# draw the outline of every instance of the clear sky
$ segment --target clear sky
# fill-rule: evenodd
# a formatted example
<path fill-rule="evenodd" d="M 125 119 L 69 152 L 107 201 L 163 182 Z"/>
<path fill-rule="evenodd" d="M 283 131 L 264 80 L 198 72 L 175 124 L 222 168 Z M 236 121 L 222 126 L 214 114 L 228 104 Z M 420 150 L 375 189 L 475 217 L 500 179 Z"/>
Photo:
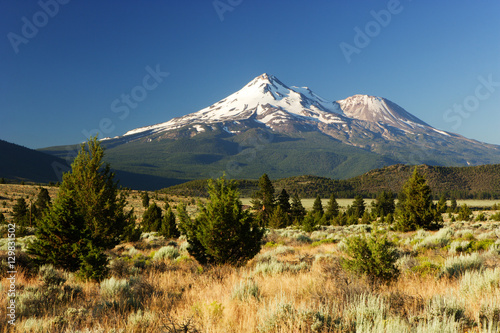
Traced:
<path fill-rule="evenodd" d="M 138 127 L 164 122 L 208 106 L 239 89 L 255 77 L 265 72 L 274 75 L 287 85 L 307 86 L 325 99 L 340 100 L 355 94 L 368 94 L 388 98 L 431 125 L 481 141 L 500 144 L 500 1 L 432 1 L 428 0 L 376 1 L 300 1 L 238 0 L 144 1 L 50 0 L 32 1 L 0 0 L 0 139 L 35 148 L 83 142 L 96 128 L 103 136 L 116 136 Z"/>

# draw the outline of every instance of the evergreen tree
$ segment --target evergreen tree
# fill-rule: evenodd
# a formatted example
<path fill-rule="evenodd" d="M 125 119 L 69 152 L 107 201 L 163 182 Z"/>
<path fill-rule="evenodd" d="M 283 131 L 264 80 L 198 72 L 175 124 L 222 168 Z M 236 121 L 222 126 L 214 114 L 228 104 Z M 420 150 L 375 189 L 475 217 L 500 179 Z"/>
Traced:
<path fill-rule="evenodd" d="M 461 205 L 458 215 L 458 220 L 463 221 L 470 221 L 472 218 L 472 210 L 464 203 L 465 204 Z"/>
<path fill-rule="evenodd" d="M 435 228 L 439 226 L 435 221 L 435 215 L 432 208 L 432 196 L 430 187 L 428 186 L 425 178 L 418 173 L 417 167 L 416 166 L 412 175 L 405 184 L 401 193 L 400 194 L 398 210 L 397 228 L 402 231 L 411 231 L 420 228 L 428 229 Z"/>
<path fill-rule="evenodd" d="M 51 237 L 50 233 L 57 234 L 57 230 L 69 230 L 67 237 L 72 240 L 71 244 L 77 244 L 78 248 L 79 267 L 84 278 L 101 277 L 105 275 L 107 258 L 102 252 L 115 246 L 126 236 L 126 231 L 133 230 L 135 221 L 131 212 L 125 212 L 126 199 L 124 195 L 118 193 L 118 186 L 109 165 L 103 163 L 104 151 L 96 137 L 81 145 L 81 149 L 71 166 L 71 172 L 64 174 L 57 198 L 47 214 L 47 218 L 42 219 L 36 239 L 29 250 L 39 262 L 49 262 L 61 267 L 69 266 L 74 268 L 75 254 L 65 255 L 70 250 L 60 246 L 57 238 Z M 64 208 L 69 209 L 67 214 L 63 213 Z M 51 262 L 49 258 L 54 258 L 55 262 Z"/>
<path fill-rule="evenodd" d="M 189 244 L 188 251 L 201 265 L 214 264 L 242 265 L 255 256 L 261 249 L 261 240 L 265 230 L 259 227 L 250 212 L 243 210 L 235 182 L 226 180 L 224 176 L 216 180 L 208 180 L 209 202 L 205 205 L 200 205 L 200 213 L 193 221 L 188 215 L 184 205 L 180 205 L 179 210 L 180 223 L 179 228 L 187 238 Z"/>
<path fill-rule="evenodd" d="M 287 214 L 289 213 L 291 208 L 290 201 L 290 197 L 286 190 L 284 189 L 283 189 L 278 196 L 277 201 L 278 206 L 280 207 L 283 213 Z"/>
<path fill-rule="evenodd" d="M 24 198 L 20 198 L 16 200 L 16 204 L 13 207 L 13 223 L 14 223 L 19 227 L 24 227 L 28 226 L 29 222 L 29 212 L 27 204 Z"/>
<path fill-rule="evenodd" d="M 365 203 L 363 197 L 359 195 L 355 196 L 352 206 L 351 206 L 353 214 L 351 214 L 357 218 L 361 218 L 363 215 L 365 211 Z"/>
<path fill-rule="evenodd" d="M 276 207 L 269 218 L 269 221 L 268 226 L 271 228 L 280 229 L 278 228 L 283 228 L 287 227 L 290 223 L 289 219 L 290 219 L 289 215 L 283 210 L 281 205 L 277 205 Z"/>
<path fill-rule="evenodd" d="M 442 195 L 441 196 L 439 201 L 438 201 L 436 209 L 439 214 L 445 213 L 448 209 L 446 196 L 444 194 Z"/>
<path fill-rule="evenodd" d="M 327 205 L 326 211 L 325 213 L 325 217 L 327 221 L 331 221 L 331 220 L 339 215 L 339 206 L 336 200 L 335 196 L 336 195 L 332 193 L 330 197 L 330 199 Z"/>
<path fill-rule="evenodd" d="M 275 191 L 274 187 L 267 174 L 263 174 L 259 179 L 259 190 L 254 194 L 254 198 L 252 201 L 253 206 L 252 208 L 257 211 L 258 220 L 261 226 L 267 226 L 269 219 L 270 215 L 271 215 L 275 205 Z"/>
<path fill-rule="evenodd" d="M 457 202 L 455 198 L 452 198 L 450 204 L 450 208 L 449 206 L 448 212 L 453 213 L 457 213 L 458 211 L 458 207 Z"/>
<path fill-rule="evenodd" d="M 321 199 L 319 195 L 318 194 L 313 204 L 312 211 L 313 215 L 318 215 L 321 217 L 323 216 L 324 212 Z"/>
<path fill-rule="evenodd" d="M 28 247 L 28 253 L 35 255 L 35 261 L 39 264 L 49 264 L 72 271 L 77 271 L 80 267 L 80 256 L 85 250 L 89 236 L 89 231 L 86 227 L 84 219 L 75 202 L 71 196 L 62 196 L 56 200 L 50 210 L 39 223 L 36 232 L 36 240 Z"/>
<path fill-rule="evenodd" d="M 377 195 L 376 201 L 373 204 L 373 210 L 376 216 L 379 217 L 384 217 L 388 215 L 389 214 L 393 214 L 395 210 L 395 203 L 393 193 L 389 191 L 383 191 Z"/>
<path fill-rule="evenodd" d="M 37 196 L 37 199 L 34 204 L 32 214 L 36 220 L 40 220 L 41 219 L 44 212 L 48 209 L 51 204 L 51 198 L 50 198 L 48 190 L 45 188 L 40 188 L 40 190 Z"/>
<path fill-rule="evenodd" d="M 147 193 L 146 191 L 141 194 L 142 203 L 143 207 L 147 209 L 148 208 L 150 207 L 150 198 L 148 192 Z"/>
<path fill-rule="evenodd" d="M 176 221 L 176 217 L 168 203 L 166 203 L 165 206 L 166 213 L 163 217 L 163 219 L 161 227 L 159 234 L 165 237 L 166 238 L 176 238 L 180 237 L 180 233 L 177 227 Z"/>
<path fill-rule="evenodd" d="M 1 212 L 0 213 L 0 225 L 4 224 L 6 221 L 4 214 Z"/>
<path fill-rule="evenodd" d="M 6 182 L 5 178 L 2 177 L 0 180 L 0 184 L 6 184 Z"/>
<path fill-rule="evenodd" d="M 162 224 L 162 211 L 160 207 L 154 202 L 153 202 L 144 213 L 143 215 L 142 226 L 143 230 L 147 232 L 159 232 Z"/>
<path fill-rule="evenodd" d="M 303 219 L 306 214 L 306 211 L 302 204 L 302 203 L 297 193 L 295 193 L 292 197 L 292 201 L 290 211 L 290 216 L 293 223 L 296 223 L 301 224 Z"/>

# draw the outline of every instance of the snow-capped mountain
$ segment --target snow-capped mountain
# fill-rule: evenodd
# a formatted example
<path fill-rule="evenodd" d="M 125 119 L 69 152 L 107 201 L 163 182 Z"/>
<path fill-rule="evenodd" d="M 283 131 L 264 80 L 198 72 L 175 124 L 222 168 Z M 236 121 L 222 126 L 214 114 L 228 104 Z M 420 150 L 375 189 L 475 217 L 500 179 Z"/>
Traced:
<path fill-rule="evenodd" d="M 223 124 L 223 129 L 229 133 L 236 134 L 256 126 L 262 125 L 275 132 L 289 135 L 306 131 L 318 131 L 344 143 L 380 153 L 386 150 L 383 146 L 387 144 L 400 146 L 418 142 L 422 149 L 431 149 L 456 143 L 457 140 L 463 143 L 484 145 L 473 140 L 467 139 L 459 135 L 436 129 L 408 112 L 395 103 L 384 98 L 364 95 L 355 95 L 339 101 L 329 101 L 319 96 L 307 87 L 288 86 L 272 75 L 262 74 L 251 81 L 238 91 L 210 106 L 199 111 L 155 125 L 134 129 L 124 134 L 132 140 L 154 134 L 156 139 L 172 138 L 171 132 L 182 128 L 191 130 L 191 136 L 214 128 L 206 125 Z"/>
<path fill-rule="evenodd" d="M 197 112 L 156 125 L 136 129 L 126 132 L 124 136 L 147 132 L 151 133 L 177 129 L 188 125 L 217 123 L 253 119 L 272 128 L 281 123 L 293 120 L 307 120 L 325 123 L 344 123 L 342 111 L 336 102 L 330 102 L 316 95 L 307 88 L 288 87 L 272 75 L 263 74 L 250 82 L 237 92 L 212 105 Z"/>
<path fill-rule="evenodd" d="M 103 140 L 108 161 L 117 169 L 131 175 L 141 174 L 155 185 L 216 176 L 224 172 L 234 178 L 257 178 L 266 172 L 272 179 L 307 174 L 327 177 L 344 178 L 356 176 L 375 168 L 398 163 L 455 166 L 500 163 L 500 146 L 486 144 L 449 132 L 438 130 L 385 98 L 363 95 L 357 95 L 338 101 L 330 101 L 317 95 L 307 87 L 288 86 L 272 75 L 264 74 L 255 78 L 239 90 L 218 102 L 199 111 L 158 124 L 132 130 L 119 137 Z M 63 157 L 64 149 L 46 148 L 47 152 Z"/>

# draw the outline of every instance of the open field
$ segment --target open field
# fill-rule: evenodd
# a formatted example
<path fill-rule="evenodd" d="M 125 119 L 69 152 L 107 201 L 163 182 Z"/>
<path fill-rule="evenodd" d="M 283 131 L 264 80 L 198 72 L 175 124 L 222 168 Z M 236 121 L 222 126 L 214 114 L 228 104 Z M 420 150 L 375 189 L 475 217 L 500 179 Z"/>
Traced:
<path fill-rule="evenodd" d="M 457 200 L 457 203 L 459 206 L 465 203 L 470 207 L 492 207 L 495 203 L 500 204 L 500 200 L 478 200 L 472 199 L 470 200 Z M 348 205 L 352 205 L 353 199 L 337 198 L 336 201 L 338 202 L 339 206 L 346 209 Z M 313 205 L 315 199 L 309 198 L 301 199 L 302 205 L 307 209 L 311 209 Z M 251 205 L 251 198 L 242 198 L 242 203 L 246 205 Z M 365 203 L 366 207 L 371 207 L 371 203 L 375 201 L 374 199 L 365 199 Z M 327 206 L 329 199 L 322 199 L 322 203 L 323 207 Z M 448 205 L 450 205 L 450 201 L 448 199 Z"/>
<path fill-rule="evenodd" d="M 80 280 L 75 274 L 50 267 L 38 269 L 31 264 L 24 250 L 32 235 L 16 239 L 16 324 L 13 330 L 8 328 L 5 305 L 0 308 L 0 332 L 307 332 L 500 332 L 500 221 L 450 222 L 448 214 L 444 214 L 445 225 L 440 231 L 395 232 L 388 225 L 380 224 L 378 231 L 386 234 L 397 250 L 399 277 L 392 285 L 375 284 L 346 270 L 341 264 L 346 255 L 346 238 L 355 235 L 368 235 L 373 231 L 374 225 L 324 226 L 313 232 L 306 232 L 292 227 L 267 231 L 259 254 L 242 267 L 201 267 L 186 251 L 186 238 L 165 239 L 153 233 L 143 233 L 139 242 L 121 244 L 106 253 L 110 259 L 108 278 L 99 283 Z M 38 190 L 36 186 L 0 185 L 0 209 L 7 213 L 20 196 L 35 201 Z M 2 259 L 0 270 L 0 304 L 7 304 L 8 294 L 12 288 L 7 265 L 7 239 L 0 239 L 0 255 Z M 161 205 L 167 199 L 173 207 L 181 201 L 189 203 L 188 211 L 195 214 L 197 198 L 168 197 L 150 191 L 150 198 Z M 128 206 L 140 217 L 144 211 L 139 191 L 130 191 Z M 472 206 L 491 207 L 496 201 L 463 201 Z M 352 203 L 352 199 L 336 199 L 343 208 Z M 302 201 L 306 208 L 312 207 L 313 199 L 306 199 Z M 57 188 L 49 188 L 50 195 L 54 200 Z M 494 211 L 486 211 L 485 215 L 489 218 Z M 251 199 L 245 198 L 243 202 L 247 205 Z"/>
<path fill-rule="evenodd" d="M 339 262 L 344 257 L 345 237 L 369 232 L 370 226 L 329 227 L 310 233 L 290 228 L 268 231 L 261 253 L 242 268 L 225 267 L 203 268 L 187 255 L 185 239 L 168 240 L 144 233 L 141 241 L 119 245 L 107 254 L 113 259 L 110 265 L 111 277 L 100 283 L 79 281 L 74 274 L 48 268 L 37 274 L 36 270 L 25 268 L 17 272 L 16 332 L 168 332 L 456 332 L 498 332 L 500 308 L 500 259 L 499 222 L 476 223 L 456 222 L 437 232 L 388 233 L 390 239 L 396 244 L 399 255 L 398 266 L 401 272 L 400 278 L 392 285 L 374 287 L 343 269 Z M 3 277 L 0 287 L 0 303 L 6 304 L 9 281 L 2 266 Z M 6 321 L 2 319 L 0 331 L 7 332 Z M 1 307 L 0 316 L 5 318 L 5 307 Z M 25 239 L 18 239 L 18 245 L 23 246 Z M 463 264 L 458 269 L 454 262 Z"/>

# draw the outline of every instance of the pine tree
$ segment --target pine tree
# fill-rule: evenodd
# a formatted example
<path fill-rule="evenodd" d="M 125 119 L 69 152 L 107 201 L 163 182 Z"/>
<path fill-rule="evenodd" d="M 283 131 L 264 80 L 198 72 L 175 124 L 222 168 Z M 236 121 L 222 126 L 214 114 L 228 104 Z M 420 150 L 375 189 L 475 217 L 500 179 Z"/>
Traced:
<path fill-rule="evenodd" d="M 148 192 L 147 193 L 146 191 L 141 194 L 142 204 L 145 209 L 149 208 L 150 204 L 150 198 Z"/>
<path fill-rule="evenodd" d="M 292 201 L 290 211 L 291 222 L 301 224 L 303 219 L 306 214 L 306 211 L 302 204 L 302 203 L 297 193 L 295 193 L 292 197 Z"/>
<path fill-rule="evenodd" d="M 71 196 L 62 196 L 56 200 L 48 213 L 39 223 L 36 232 L 36 239 L 28 249 L 28 253 L 35 255 L 35 261 L 39 264 L 49 264 L 72 271 L 77 271 L 80 267 L 80 255 L 84 252 L 89 236 L 84 219 L 75 202 Z"/>
<path fill-rule="evenodd" d="M 163 217 L 162 216 L 162 211 L 160 207 L 154 202 L 153 202 L 144 213 L 143 215 L 142 226 L 143 230 L 147 232 L 156 232 L 160 231 L 161 226 Z"/>
<path fill-rule="evenodd" d="M 286 214 L 288 214 L 289 213 L 291 208 L 290 201 L 290 197 L 286 190 L 284 189 L 283 189 L 278 196 L 277 201 L 278 206 L 281 207 L 282 212 Z"/>
<path fill-rule="evenodd" d="M 355 196 L 352 206 L 351 206 L 353 214 L 356 218 L 361 218 L 363 215 L 365 211 L 365 203 L 363 197 L 359 195 Z"/>
<path fill-rule="evenodd" d="M 6 221 L 4 214 L 1 212 L 0 213 L 0 225 L 3 225 Z"/>
<path fill-rule="evenodd" d="M 313 204 L 312 211 L 313 215 L 318 215 L 321 217 L 323 216 L 324 212 L 321 199 L 319 195 L 318 195 L 315 200 Z"/>
<path fill-rule="evenodd" d="M 377 195 L 376 201 L 373 204 L 373 210 L 377 217 L 382 217 L 382 218 L 388 215 L 389 214 L 393 214 L 395 210 L 395 203 L 393 193 L 389 191 L 383 191 Z"/>
<path fill-rule="evenodd" d="M 28 226 L 29 222 L 29 212 L 27 204 L 24 198 L 20 198 L 16 200 L 16 204 L 13 207 L 13 221 L 16 225 L 18 227 L 22 228 Z"/>
<path fill-rule="evenodd" d="M 458 207 L 457 202 L 455 198 L 452 198 L 450 204 L 450 208 L 449 206 L 448 212 L 453 213 L 457 213 L 458 211 Z"/>
<path fill-rule="evenodd" d="M 435 215 L 432 208 L 432 196 L 430 187 L 428 186 L 425 178 L 418 173 L 417 167 L 416 166 L 412 175 L 405 184 L 399 198 L 398 214 L 397 221 L 397 228 L 402 231 L 411 231 L 420 228 L 429 229 L 436 228 L 440 225 L 435 222 Z"/>
<path fill-rule="evenodd" d="M 205 205 L 200 205 L 200 212 L 194 221 L 188 215 L 184 205 L 180 205 L 179 210 L 180 223 L 179 227 L 182 233 L 187 237 L 189 245 L 188 251 L 201 265 L 217 264 L 242 265 L 256 255 L 260 250 L 264 230 L 258 226 L 250 212 L 243 210 L 235 182 L 226 180 L 224 176 L 215 181 L 210 179 L 208 183 L 209 202 Z"/>
<path fill-rule="evenodd" d="M 269 218 L 269 221 L 268 226 L 271 228 L 278 229 L 287 227 L 290 223 L 289 219 L 290 219 L 289 215 L 283 210 L 281 205 L 277 205 L 276 207 Z"/>
<path fill-rule="evenodd" d="M 176 238 L 180 237 L 180 233 L 177 227 L 176 221 L 176 217 L 168 203 L 166 203 L 165 206 L 166 213 L 163 217 L 161 228 L 159 232 L 160 235 L 165 237 L 166 238 Z"/>
<path fill-rule="evenodd" d="M 67 267 L 76 268 L 74 261 L 78 256 L 80 270 L 83 277 L 88 278 L 103 277 L 106 272 L 107 259 L 103 253 L 104 250 L 112 248 L 123 239 L 127 237 L 126 232 L 134 229 L 134 219 L 131 212 L 125 212 L 126 199 L 123 193 L 118 194 L 118 186 L 109 165 L 103 163 L 104 151 L 96 137 L 81 145 L 81 149 L 71 166 L 71 172 L 65 173 L 58 193 L 58 197 L 41 223 L 37 232 L 37 238 L 29 249 L 30 253 L 36 256 L 36 261 L 52 263 L 60 267 Z M 78 255 L 70 251 L 67 247 L 61 246 L 58 238 L 50 235 L 54 235 L 65 230 L 69 231 L 64 237 L 71 240 L 68 244 L 75 244 L 78 248 Z"/>
<path fill-rule="evenodd" d="M 252 201 L 253 209 L 257 211 L 258 220 L 261 226 L 267 226 L 270 216 L 275 206 L 275 191 L 274 187 L 267 174 L 263 174 L 259 179 L 259 190 L 254 194 L 254 198 Z"/>
<path fill-rule="evenodd" d="M 446 196 L 444 194 L 442 195 L 441 196 L 439 201 L 438 201 L 436 209 L 439 214 L 445 213 L 448 209 Z"/>
<path fill-rule="evenodd" d="M 37 196 L 37 199 L 34 204 L 34 210 L 33 214 L 36 220 L 40 220 L 41 219 L 44 212 L 48 210 L 48 209 L 51 204 L 51 199 L 48 190 L 45 188 L 40 188 L 40 190 Z"/>
<path fill-rule="evenodd" d="M 328 222 L 332 221 L 331 220 L 339 215 L 339 206 L 336 200 L 335 194 L 333 192 L 330 197 L 330 199 L 327 205 L 326 211 L 325 213 L 325 217 Z"/>

